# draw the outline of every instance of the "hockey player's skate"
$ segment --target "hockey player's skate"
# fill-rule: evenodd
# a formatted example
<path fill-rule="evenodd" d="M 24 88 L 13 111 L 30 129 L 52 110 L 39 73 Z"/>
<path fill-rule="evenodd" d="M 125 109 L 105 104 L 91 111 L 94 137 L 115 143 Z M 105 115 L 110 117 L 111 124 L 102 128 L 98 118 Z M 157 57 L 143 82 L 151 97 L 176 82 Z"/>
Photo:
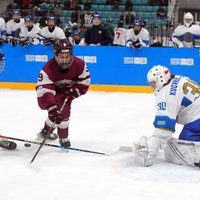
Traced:
<path fill-rule="evenodd" d="M 61 139 L 60 137 L 59 141 L 60 145 L 66 148 L 70 147 L 71 145 L 71 144 L 68 138 Z"/>
<path fill-rule="evenodd" d="M 0 147 L 5 149 L 12 150 L 16 149 L 17 145 L 16 143 L 11 141 L 5 140 L 4 139 L 0 141 Z"/>
<path fill-rule="evenodd" d="M 37 134 L 37 136 L 36 140 L 39 140 L 44 139 L 48 132 L 48 130 L 44 128 L 43 128 L 40 133 Z M 53 133 L 52 133 L 46 138 L 49 140 L 56 140 L 58 138 L 57 134 Z"/>

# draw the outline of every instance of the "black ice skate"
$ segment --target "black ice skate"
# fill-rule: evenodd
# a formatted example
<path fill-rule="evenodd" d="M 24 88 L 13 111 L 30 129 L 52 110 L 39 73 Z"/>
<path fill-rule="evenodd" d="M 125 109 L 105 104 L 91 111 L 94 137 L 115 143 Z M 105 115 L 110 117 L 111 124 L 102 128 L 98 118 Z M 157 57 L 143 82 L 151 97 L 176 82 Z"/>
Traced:
<path fill-rule="evenodd" d="M 70 147 L 71 145 L 71 144 L 68 138 L 63 138 L 65 139 L 60 138 L 59 141 L 60 145 L 66 148 Z"/>
<path fill-rule="evenodd" d="M 0 143 L 0 147 L 5 149 L 12 150 L 16 149 L 17 145 L 16 143 L 11 141 L 5 140 L 1 140 Z"/>
<path fill-rule="evenodd" d="M 44 139 L 48 132 L 48 130 L 44 128 L 43 128 L 40 133 L 37 134 L 37 139 L 36 137 L 37 140 Z M 58 138 L 57 134 L 53 133 L 52 133 L 46 138 L 49 140 L 56 140 Z"/>

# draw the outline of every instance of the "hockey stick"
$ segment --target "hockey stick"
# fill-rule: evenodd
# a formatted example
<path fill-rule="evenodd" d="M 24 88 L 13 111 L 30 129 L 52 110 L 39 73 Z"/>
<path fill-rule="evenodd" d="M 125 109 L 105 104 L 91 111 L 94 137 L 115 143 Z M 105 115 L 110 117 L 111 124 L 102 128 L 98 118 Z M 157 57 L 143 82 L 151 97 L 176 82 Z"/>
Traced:
<path fill-rule="evenodd" d="M 54 121 L 47 133 L 40 145 L 38 149 L 30 162 L 29 165 L 32 163 L 33 163 L 33 162 L 41 149 L 45 143 L 50 134 L 53 132 L 55 124 L 57 123 L 55 122 Z M 62 111 L 68 99 L 69 98 L 65 98 L 65 99 L 61 108 L 60 109 L 60 113 Z"/>
<path fill-rule="evenodd" d="M 108 155 L 105 153 L 94 151 L 88 150 L 77 148 L 67 147 L 67 148 L 63 146 L 52 144 L 48 143 L 44 143 L 45 146 L 53 147 L 62 149 L 66 149 L 70 150 L 83 152 L 96 154 L 103 155 Z M 32 144 L 41 145 L 41 142 L 34 141 L 25 139 L 17 138 L 6 136 L 0 135 L 0 138 L 8 139 L 18 141 Z"/>

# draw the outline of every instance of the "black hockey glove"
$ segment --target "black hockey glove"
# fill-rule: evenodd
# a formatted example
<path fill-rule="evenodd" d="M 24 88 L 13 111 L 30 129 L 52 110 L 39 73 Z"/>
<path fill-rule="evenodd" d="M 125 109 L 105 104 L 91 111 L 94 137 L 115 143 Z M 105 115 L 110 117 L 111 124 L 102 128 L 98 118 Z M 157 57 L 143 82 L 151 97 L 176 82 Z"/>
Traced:
<path fill-rule="evenodd" d="M 44 38 L 43 44 L 46 46 L 54 43 L 54 39 L 52 38 L 46 38 L 45 40 Z"/>
<path fill-rule="evenodd" d="M 141 45 L 139 40 L 134 41 L 132 42 L 132 46 L 137 49 L 141 48 Z"/>
<path fill-rule="evenodd" d="M 7 40 L 8 44 L 9 44 L 14 47 L 18 44 L 18 42 L 15 38 L 11 37 L 8 37 Z"/>
<path fill-rule="evenodd" d="M 20 44 L 21 47 L 24 47 L 29 45 L 33 43 L 34 40 L 32 39 L 34 38 L 28 37 L 26 39 L 21 41 Z"/>
<path fill-rule="evenodd" d="M 48 113 L 50 120 L 51 120 L 57 124 L 59 124 L 63 121 L 63 117 L 61 113 L 60 112 L 59 110 L 58 112 L 57 105 L 55 105 L 53 106 L 48 109 Z"/>

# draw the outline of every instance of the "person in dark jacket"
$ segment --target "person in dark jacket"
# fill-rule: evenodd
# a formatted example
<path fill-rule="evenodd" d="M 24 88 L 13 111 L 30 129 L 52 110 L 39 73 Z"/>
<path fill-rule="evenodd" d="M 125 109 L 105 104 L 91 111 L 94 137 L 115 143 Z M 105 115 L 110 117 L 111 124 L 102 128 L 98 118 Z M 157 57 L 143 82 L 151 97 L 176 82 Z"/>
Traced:
<path fill-rule="evenodd" d="M 85 34 L 85 46 L 89 45 L 92 46 L 107 46 L 111 44 L 112 40 L 108 31 L 108 30 L 101 25 L 101 18 L 99 14 L 98 13 L 94 13 L 92 17 L 92 27 L 87 30 Z"/>

